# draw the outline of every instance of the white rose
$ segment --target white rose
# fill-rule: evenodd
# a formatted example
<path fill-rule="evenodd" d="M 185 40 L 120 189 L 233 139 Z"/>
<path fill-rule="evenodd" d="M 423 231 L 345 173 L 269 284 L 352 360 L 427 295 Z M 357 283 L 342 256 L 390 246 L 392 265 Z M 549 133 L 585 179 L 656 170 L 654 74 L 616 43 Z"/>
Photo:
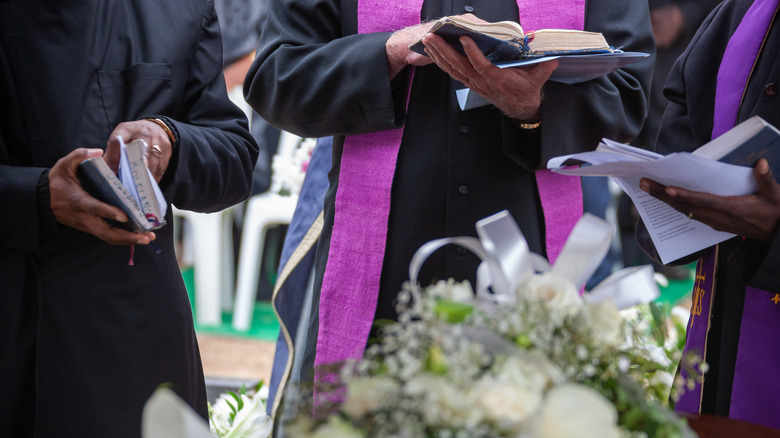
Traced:
<path fill-rule="evenodd" d="M 537 410 L 542 400 L 543 394 L 541 388 L 536 388 L 531 385 L 519 385 L 513 382 L 490 378 L 479 380 L 468 393 L 468 397 L 473 407 L 481 412 L 482 416 L 503 430 L 508 431 L 518 431 L 521 425 L 531 414 Z"/>
<path fill-rule="evenodd" d="M 416 376 L 405 385 L 404 389 L 410 395 L 424 399 L 422 413 L 427 423 L 433 425 L 440 425 L 450 427 L 465 427 L 477 425 L 482 419 L 480 411 L 473 408 L 468 398 L 464 395 L 463 391 L 446 378 L 427 374 Z"/>
<path fill-rule="evenodd" d="M 543 355 L 529 354 L 525 354 L 522 356 L 513 356 L 507 357 L 505 361 L 496 367 L 496 379 L 536 391 L 543 392 L 547 387 L 552 385 L 562 372 Z"/>
<path fill-rule="evenodd" d="M 538 414 L 534 418 L 531 428 L 535 438 L 619 438 L 620 432 L 617 423 L 617 413 L 613 405 L 594 389 L 581 385 L 569 383 L 554 388 L 547 395 Z"/>
<path fill-rule="evenodd" d="M 517 294 L 520 299 L 545 302 L 550 309 L 563 311 L 567 314 L 573 314 L 582 306 L 583 301 L 578 291 L 573 283 L 566 279 L 548 272 L 539 275 L 535 275 L 526 283 L 518 287 Z"/>
<path fill-rule="evenodd" d="M 597 303 L 587 303 L 586 307 L 587 311 L 590 328 L 593 338 L 598 343 L 613 346 L 620 345 L 624 340 L 624 320 L 615 306 L 612 300 L 605 300 Z"/>
<path fill-rule="evenodd" d="M 364 377 L 350 379 L 347 390 L 347 395 L 345 403 L 341 406 L 341 410 L 351 417 L 356 419 L 364 417 L 368 413 L 379 409 L 385 406 L 393 400 L 396 400 L 399 390 L 399 385 L 392 379 L 384 377 L 370 378 Z"/>

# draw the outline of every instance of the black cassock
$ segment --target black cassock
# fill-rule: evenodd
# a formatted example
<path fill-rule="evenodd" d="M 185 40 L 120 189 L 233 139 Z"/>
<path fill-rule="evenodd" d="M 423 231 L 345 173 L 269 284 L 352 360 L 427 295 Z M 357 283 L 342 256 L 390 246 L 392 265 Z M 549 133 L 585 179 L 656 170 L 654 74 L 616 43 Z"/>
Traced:
<path fill-rule="evenodd" d="M 1 1 L 0 6 L 0 197 L 2 203 L 0 221 L 0 437 L 139 437 L 142 406 L 158 385 L 168 383 L 202 415 L 206 415 L 205 385 L 190 306 L 174 253 L 170 207 L 166 226 L 159 230 L 153 246 L 135 246 L 134 266 L 129 266 L 130 247 L 111 246 L 90 235 L 53 223 L 53 217 L 38 189 L 42 174 L 61 157 L 80 147 L 103 147 L 116 124 L 154 114 L 169 117 L 181 138 L 160 184 L 168 201 L 183 209 L 214 212 L 247 198 L 258 147 L 251 138 L 242 112 L 228 100 L 223 79 L 220 34 L 212 3 L 205 0 L 161 1 L 123 0 L 70 2 L 30 1 Z"/>

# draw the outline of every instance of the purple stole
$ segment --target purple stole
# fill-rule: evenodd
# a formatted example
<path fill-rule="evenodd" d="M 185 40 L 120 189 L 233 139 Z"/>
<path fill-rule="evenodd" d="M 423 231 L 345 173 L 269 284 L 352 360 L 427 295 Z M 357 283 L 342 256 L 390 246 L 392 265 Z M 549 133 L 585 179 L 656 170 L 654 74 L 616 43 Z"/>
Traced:
<path fill-rule="evenodd" d="M 335 215 L 327 264 L 320 297 L 319 326 L 315 360 L 315 380 L 320 380 L 319 366 L 362 357 L 376 309 L 382 265 L 385 250 L 391 190 L 398 152 L 403 136 L 403 128 L 346 137 L 343 149 L 338 187 L 335 202 Z M 569 233 L 582 213 L 582 196 L 579 178 L 569 178 L 546 171 L 537 171 L 537 180 L 545 218 L 547 254 L 552 262 L 557 257 Z M 358 33 L 393 31 L 420 23 L 420 13 L 423 0 L 358 0 Z M 517 0 L 523 27 L 528 30 L 551 27 L 577 29 L 583 29 L 585 0 L 569 0 L 565 8 L 561 0 Z"/>
<path fill-rule="evenodd" d="M 776 428 L 780 428 L 777 385 L 772 384 L 780 358 L 780 352 L 768 347 L 777 344 L 775 331 L 780 325 L 780 296 L 774 300 L 776 290 L 772 293 L 747 286 L 745 296 L 730 405 L 730 418 L 741 420 Z M 748 10 L 727 44 L 717 76 L 712 138 L 716 138 L 736 124 L 744 91 L 778 5 L 778 0 L 756 0 Z M 693 301 L 686 339 L 685 353 L 694 352 L 707 359 L 706 347 L 710 313 L 717 277 L 718 246 L 708 250 L 698 262 L 693 293 Z M 684 394 L 674 408 L 679 411 L 701 413 L 702 385 L 697 383 L 695 389 Z M 707 377 L 699 372 L 698 378 Z"/>

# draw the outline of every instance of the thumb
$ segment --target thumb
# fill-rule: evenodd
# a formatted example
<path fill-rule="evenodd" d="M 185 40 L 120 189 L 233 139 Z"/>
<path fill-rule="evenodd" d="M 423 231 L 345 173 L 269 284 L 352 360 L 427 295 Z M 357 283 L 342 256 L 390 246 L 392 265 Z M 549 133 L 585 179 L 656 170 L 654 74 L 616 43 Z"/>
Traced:
<path fill-rule="evenodd" d="M 556 58 L 552 60 L 543 62 L 537 64 L 534 74 L 536 77 L 544 82 L 546 82 L 555 70 L 558 68 L 559 62 Z"/>
<path fill-rule="evenodd" d="M 78 148 L 66 157 L 67 159 L 67 164 L 65 167 L 71 172 L 75 172 L 79 165 L 85 160 L 89 158 L 99 157 L 103 155 L 103 151 L 101 149 L 91 148 Z"/>
<path fill-rule="evenodd" d="M 754 167 L 754 176 L 759 187 L 759 192 L 775 198 L 780 198 L 780 184 L 778 184 L 768 163 L 765 158 L 760 158 Z"/>

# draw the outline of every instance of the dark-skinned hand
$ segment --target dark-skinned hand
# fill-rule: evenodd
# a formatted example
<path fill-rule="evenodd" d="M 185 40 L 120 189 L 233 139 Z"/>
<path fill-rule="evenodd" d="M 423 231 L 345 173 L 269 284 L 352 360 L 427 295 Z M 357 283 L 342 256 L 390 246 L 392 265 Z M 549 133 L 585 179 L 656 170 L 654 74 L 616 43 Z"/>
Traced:
<path fill-rule="evenodd" d="M 754 167 L 754 175 L 759 187 L 758 192 L 750 195 L 722 197 L 706 193 L 687 190 L 678 187 L 666 186 L 645 178 L 640 179 L 640 189 L 667 203 L 677 210 L 717 230 L 740 235 L 760 241 L 769 242 L 773 240 L 780 222 L 780 185 L 776 181 L 766 160 L 761 158 Z"/>
<path fill-rule="evenodd" d="M 169 138 L 164 130 L 155 123 L 147 120 L 140 120 L 120 123 L 113 131 L 110 135 L 107 144 L 104 158 L 110 168 L 116 172 L 119 161 L 119 143 L 116 136 L 121 136 L 126 143 L 136 139 L 142 139 L 146 141 L 148 146 L 146 153 L 147 165 L 151 172 L 157 182 L 161 180 L 168 166 L 172 153 L 172 146 Z"/>
<path fill-rule="evenodd" d="M 104 219 L 109 219 L 125 223 L 129 218 L 122 210 L 100 201 L 91 196 L 83 189 L 80 181 L 77 176 L 78 165 L 85 159 L 93 157 L 100 157 L 104 152 L 100 149 L 78 148 L 56 162 L 49 172 L 50 205 L 56 222 L 93 235 L 110 244 L 117 245 L 148 244 L 156 238 L 153 232 L 137 233 L 110 226 Z"/>

